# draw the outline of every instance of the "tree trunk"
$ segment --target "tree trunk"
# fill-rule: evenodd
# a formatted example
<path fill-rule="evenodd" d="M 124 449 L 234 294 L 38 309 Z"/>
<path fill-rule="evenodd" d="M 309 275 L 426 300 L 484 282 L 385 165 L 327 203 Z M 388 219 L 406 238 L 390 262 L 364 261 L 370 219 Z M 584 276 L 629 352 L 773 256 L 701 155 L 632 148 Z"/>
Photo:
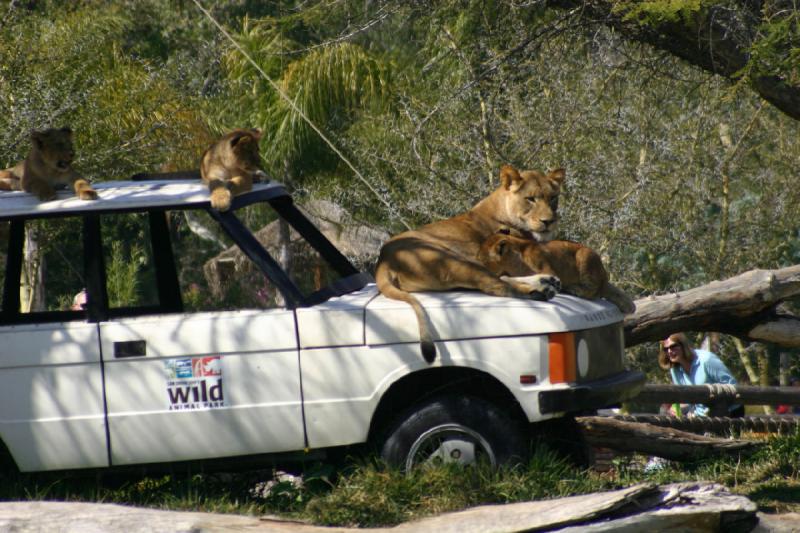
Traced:
<path fill-rule="evenodd" d="M 280 218 L 279 221 L 279 257 L 278 261 L 286 273 L 290 275 L 292 263 L 292 257 L 290 233 L 290 229 L 287 222 Z M 292 177 L 291 166 L 288 160 L 284 160 L 284 171 L 283 182 L 287 187 L 292 181 Z"/>
<path fill-rule="evenodd" d="M 38 231 L 32 227 L 28 227 L 25 232 L 25 240 L 24 244 L 22 278 L 20 284 L 20 309 L 24 313 L 44 311 L 46 308 L 44 298 L 44 258 L 38 242 Z"/>
<path fill-rule="evenodd" d="M 282 217 L 279 221 L 279 255 L 278 262 L 287 274 L 291 272 L 292 260 L 291 245 L 290 232 L 290 228 L 287 222 Z"/>
<path fill-rule="evenodd" d="M 291 276 L 292 258 L 290 227 L 286 221 L 279 217 L 278 222 L 278 256 L 277 261 L 287 275 Z M 288 160 L 284 160 L 284 170 L 283 183 L 288 186 L 291 181 L 291 168 Z M 285 305 L 282 295 L 277 291 L 276 298 L 278 305 Z"/>
<path fill-rule="evenodd" d="M 739 0 L 702 6 L 694 11 L 687 10 L 673 19 L 650 20 L 642 21 L 626 19 L 622 10 L 615 9 L 620 3 L 614 0 L 548 0 L 547 4 L 553 7 L 571 9 L 589 23 L 601 23 L 618 31 L 624 38 L 649 44 L 673 54 L 703 69 L 736 81 L 748 65 L 750 48 L 758 37 L 761 26 L 772 14 L 768 13 L 763 0 Z M 752 89 L 767 101 L 792 118 L 800 121 L 800 83 L 795 79 L 763 75 L 754 75 L 748 80 Z M 794 8 L 790 6 L 784 11 L 788 13 Z"/>
<path fill-rule="evenodd" d="M 790 385 L 789 381 L 791 364 L 791 354 L 784 351 L 781 351 L 779 355 L 779 386 L 785 387 Z"/>
<path fill-rule="evenodd" d="M 734 338 L 734 343 L 740 358 L 742 365 L 746 372 L 751 385 L 758 385 L 758 375 L 753 366 L 752 361 L 744 344 L 739 338 Z"/>

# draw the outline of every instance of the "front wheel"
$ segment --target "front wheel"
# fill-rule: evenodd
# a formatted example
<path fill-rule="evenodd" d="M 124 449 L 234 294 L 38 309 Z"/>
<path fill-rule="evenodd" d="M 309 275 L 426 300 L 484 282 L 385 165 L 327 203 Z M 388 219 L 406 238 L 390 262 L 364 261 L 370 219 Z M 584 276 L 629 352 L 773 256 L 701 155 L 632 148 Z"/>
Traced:
<path fill-rule="evenodd" d="M 423 464 L 454 463 L 467 465 L 485 463 L 494 466 L 525 461 L 528 445 L 523 426 L 497 406 L 483 399 L 467 396 L 448 395 L 429 400 L 412 408 L 399 417 L 386 434 L 381 449 L 381 456 L 387 463 L 410 471 L 413 467 Z"/>

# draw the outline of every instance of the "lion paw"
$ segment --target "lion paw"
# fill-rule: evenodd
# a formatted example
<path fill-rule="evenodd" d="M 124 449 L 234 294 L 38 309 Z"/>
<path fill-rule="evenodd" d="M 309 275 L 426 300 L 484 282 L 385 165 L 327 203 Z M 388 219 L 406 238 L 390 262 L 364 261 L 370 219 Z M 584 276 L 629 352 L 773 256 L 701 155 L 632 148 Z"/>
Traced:
<path fill-rule="evenodd" d="M 252 179 L 253 183 L 267 183 L 270 181 L 269 178 L 265 172 L 261 170 L 255 170 L 257 171 L 253 172 Z"/>
<path fill-rule="evenodd" d="M 96 191 L 93 189 L 87 189 L 80 191 L 79 195 L 78 195 L 81 200 L 94 200 L 98 199 L 98 195 Z"/>
<path fill-rule="evenodd" d="M 228 189 L 224 188 L 219 188 L 212 191 L 210 199 L 212 208 L 213 208 L 219 211 L 226 211 L 230 209 L 231 203 L 231 193 Z"/>
<path fill-rule="evenodd" d="M 535 275 L 509 278 L 517 282 L 525 284 L 531 288 L 528 293 L 531 299 L 542 301 L 546 301 L 551 299 L 562 290 L 561 283 L 559 278 L 552 275 L 539 274 Z"/>

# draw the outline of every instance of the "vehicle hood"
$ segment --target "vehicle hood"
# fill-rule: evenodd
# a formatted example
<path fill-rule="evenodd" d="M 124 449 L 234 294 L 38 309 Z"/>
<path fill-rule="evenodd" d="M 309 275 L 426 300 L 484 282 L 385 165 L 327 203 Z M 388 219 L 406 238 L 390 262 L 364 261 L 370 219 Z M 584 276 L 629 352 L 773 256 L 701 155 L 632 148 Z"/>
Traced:
<path fill-rule="evenodd" d="M 615 305 L 603 300 L 588 300 L 564 294 L 546 302 L 492 296 L 474 291 L 448 291 L 440 292 L 415 293 L 428 315 L 434 340 L 448 340 L 528 335 L 587 329 L 622 321 L 624 317 Z M 415 314 L 408 304 L 382 296 L 373 283 L 362 289 L 315 306 L 297 310 L 302 347 L 362 344 L 373 345 L 419 341 L 419 332 Z"/>

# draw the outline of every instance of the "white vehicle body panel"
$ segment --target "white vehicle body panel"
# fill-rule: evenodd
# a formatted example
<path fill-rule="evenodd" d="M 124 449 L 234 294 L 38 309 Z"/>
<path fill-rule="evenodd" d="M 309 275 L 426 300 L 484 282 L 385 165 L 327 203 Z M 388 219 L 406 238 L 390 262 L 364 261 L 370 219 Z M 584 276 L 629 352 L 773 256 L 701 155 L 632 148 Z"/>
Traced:
<path fill-rule="evenodd" d="M 543 385 L 520 386 L 519 374 L 546 375 L 547 336 L 531 336 L 472 340 L 437 343 L 439 354 L 434 365 L 427 364 L 420 355 L 419 346 L 415 343 L 330 349 L 304 350 L 301 355 L 306 418 L 309 446 L 316 448 L 366 442 L 373 414 L 384 393 L 401 378 L 413 372 L 444 366 L 456 366 L 476 369 L 487 373 L 500 380 L 517 398 L 530 422 L 552 417 L 539 414 L 537 394 Z"/>
<path fill-rule="evenodd" d="M 603 300 L 588 300 L 562 294 L 547 302 L 491 296 L 480 292 L 450 291 L 444 292 L 415 293 L 425 309 L 431 321 L 433 338 L 443 340 L 539 334 L 586 329 L 622 321 L 623 316 L 614 305 Z M 411 307 L 407 304 L 378 295 L 368 306 L 366 317 L 366 343 L 372 345 L 419 341 L 419 330 Z"/>
<path fill-rule="evenodd" d="M 372 415 L 382 396 L 394 382 L 412 372 L 443 366 L 457 366 L 485 372 L 502 382 L 518 400 L 530 422 L 542 420 L 556 415 L 543 416 L 538 410 L 538 392 L 543 389 L 566 388 L 566 384 L 550 385 L 548 381 L 548 341 L 546 333 L 590 328 L 622 321 L 622 316 L 614 305 L 601 301 L 594 302 L 564 295 L 547 302 L 501 298 L 474 292 L 417 293 L 434 325 L 434 338 L 448 340 L 436 342 L 438 355 L 432 366 L 424 361 L 419 351 L 419 332 L 415 315 L 408 304 L 383 297 L 372 284 L 364 289 L 310 308 L 297 310 L 302 347 L 319 347 L 301 351 L 305 411 L 309 445 L 314 448 L 349 444 L 366 441 Z M 336 329 L 347 329 L 347 346 L 335 347 Z M 540 381 L 533 385 L 520 385 L 520 375 L 536 375 Z M 363 316 L 364 342 L 356 334 Z"/>
<path fill-rule="evenodd" d="M 102 380 L 97 325 L 85 323 L 54 323 L 43 325 L 0 326 L 0 387 L 4 400 L 0 404 L 0 434 L 21 470 L 108 466 Z"/>
<path fill-rule="evenodd" d="M 303 449 L 304 439 L 297 346 L 293 311 L 273 310 L 184 314 L 124 319 L 100 324 L 103 353 L 107 354 L 106 383 L 112 464 L 117 465 L 275 452 Z M 114 342 L 146 340 L 146 357 L 114 358 Z M 206 361 L 213 365 L 218 375 L 200 376 L 195 366 Z M 170 369 L 180 362 L 187 370 L 190 361 L 194 375 L 176 376 Z"/>
<path fill-rule="evenodd" d="M 333 298 L 323 303 L 310 307 L 297 309 L 298 330 L 301 348 L 311 348 L 362 345 L 365 343 L 364 334 L 364 317 L 365 309 L 369 302 L 377 296 L 377 289 L 371 284 L 362 289 L 342 297 Z"/>

